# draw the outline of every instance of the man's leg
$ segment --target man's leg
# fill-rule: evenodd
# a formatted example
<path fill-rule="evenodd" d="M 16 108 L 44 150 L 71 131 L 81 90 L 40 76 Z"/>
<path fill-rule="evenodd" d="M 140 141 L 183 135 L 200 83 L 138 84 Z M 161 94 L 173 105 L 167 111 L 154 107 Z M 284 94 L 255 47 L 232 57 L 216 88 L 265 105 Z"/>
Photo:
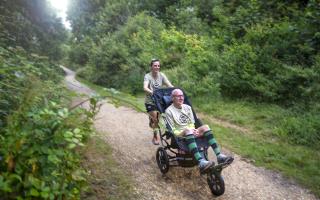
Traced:
<path fill-rule="evenodd" d="M 232 158 L 221 153 L 220 150 L 219 146 L 217 144 L 216 139 L 215 139 L 213 134 L 209 127 L 210 126 L 204 125 L 198 128 L 199 134 L 199 135 L 203 135 L 206 139 L 208 143 L 212 148 L 214 152 L 217 157 L 217 159 L 218 163 L 222 163 Z"/>
<path fill-rule="evenodd" d="M 193 134 L 188 134 L 190 135 L 186 135 L 186 141 L 189 151 L 193 154 L 196 159 L 196 160 L 200 161 L 202 158 L 201 154 L 199 152 L 197 145 L 195 141 L 195 138 Z"/>
<path fill-rule="evenodd" d="M 198 162 L 199 163 L 200 173 L 203 173 L 213 165 L 214 164 L 210 161 L 208 161 L 203 158 L 202 157 L 198 149 L 197 145 L 195 141 L 195 137 L 192 132 L 191 130 L 186 130 L 184 134 L 186 137 L 186 141 L 189 151 L 193 154 L 195 158 Z"/>
<path fill-rule="evenodd" d="M 216 139 L 215 139 L 211 130 L 206 130 L 208 131 L 204 132 L 204 134 L 203 134 L 206 139 L 208 143 L 212 148 L 216 156 L 219 156 L 220 154 L 220 149 L 217 144 Z"/>

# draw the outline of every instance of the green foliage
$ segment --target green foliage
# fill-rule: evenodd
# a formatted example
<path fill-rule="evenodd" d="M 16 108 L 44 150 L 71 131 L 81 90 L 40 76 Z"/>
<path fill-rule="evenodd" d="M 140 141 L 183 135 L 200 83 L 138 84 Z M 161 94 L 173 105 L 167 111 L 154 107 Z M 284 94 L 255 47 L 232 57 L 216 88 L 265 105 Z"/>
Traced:
<path fill-rule="evenodd" d="M 84 140 L 88 137 L 91 131 L 90 124 L 95 111 L 81 111 L 77 110 L 71 111 L 61 106 L 61 100 L 64 95 L 63 90 L 59 84 L 61 77 L 59 74 L 60 68 L 50 62 L 47 57 L 43 57 L 35 54 L 28 54 L 22 47 L 5 49 L 0 47 L 0 81 L 1 97 L 0 106 L 1 116 L 0 139 L 0 155 L 1 159 L 0 166 L 0 194 L 3 199 L 55 199 L 59 197 L 72 198 L 78 198 L 82 187 L 85 182 L 85 173 L 79 166 L 79 158 L 75 151 L 75 147 L 83 145 Z M 92 100 L 93 110 L 96 102 Z"/>
<path fill-rule="evenodd" d="M 9 1 L 5 0 L 0 3 L 0 103 L 0 199 L 79 199 L 85 180 L 86 171 L 79 167 L 80 159 L 76 151 L 77 147 L 84 145 L 85 139 L 91 134 L 91 123 L 95 112 L 97 102 L 94 98 L 90 101 L 92 110 L 88 111 L 75 109 L 69 110 L 61 105 L 66 103 L 64 90 L 60 83 L 62 79 L 62 70 L 51 61 L 62 58 L 61 44 L 64 40 L 66 33 L 60 20 L 56 16 L 47 1 L 34 0 L 30 1 L 23 1 L 19 0 Z"/>
<path fill-rule="evenodd" d="M 174 64 L 170 70 L 167 70 L 167 74 L 175 85 L 184 88 L 189 94 L 194 95 L 207 95 L 211 97 L 217 97 L 220 95 L 219 86 L 218 79 L 219 81 L 219 73 L 215 65 L 211 65 L 213 64 L 214 57 L 207 51 L 208 47 L 204 38 L 196 35 L 188 35 L 173 29 L 171 30 L 162 32 L 161 36 L 163 48 L 167 50 L 165 59 L 169 62 Z M 201 85 L 201 87 L 197 86 Z"/>
<path fill-rule="evenodd" d="M 60 68 L 49 61 L 47 57 L 40 56 L 36 54 L 28 54 L 24 49 L 20 47 L 7 49 L 0 47 L 0 95 L 1 93 L 0 110 L 1 114 L 0 121 L 0 128 L 4 127 L 6 123 L 6 117 L 11 114 L 11 112 L 17 109 L 20 104 L 28 103 L 29 102 L 24 102 L 22 96 L 26 93 L 25 89 L 27 89 L 33 81 L 33 77 L 37 77 L 42 80 L 49 80 L 56 83 L 62 79 L 57 72 L 61 72 Z"/>
<path fill-rule="evenodd" d="M 83 0 L 79 3 L 74 2 L 77 7 L 85 2 L 89 5 L 83 7 L 85 17 L 90 18 L 90 22 L 77 18 L 73 18 L 74 23 L 81 23 L 80 29 L 74 29 L 74 43 L 80 50 L 75 49 L 70 55 L 77 55 L 72 58 L 73 62 L 85 66 L 80 73 L 81 77 L 85 78 L 103 86 L 128 91 L 135 94 L 142 90 L 142 77 L 149 69 L 149 60 L 155 57 L 161 59 L 162 69 L 174 85 L 184 88 L 189 95 L 202 97 L 207 100 L 222 97 L 237 100 L 241 99 L 275 104 L 288 108 L 293 108 L 303 116 L 308 116 L 308 112 L 320 109 L 314 108 L 318 101 L 320 92 L 319 41 L 320 14 L 318 2 L 314 0 L 308 1 L 225 1 L 219 0 L 209 1 L 205 4 L 188 0 L 164 2 L 160 1 L 131 1 L 127 4 L 123 1 L 99 1 L 91 2 Z M 279 127 L 281 135 L 301 135 L 302 131 L 293 134 L 290 120 Z M 310 124 L 305 127 L 301 124 L 301 130 L 310 127 L 318 127 L 314 120 L 309 120 Z M 310 131 L 307 141 L 311 141 L 315 136 L 314 131 Z M 101 9 L 96 6 L 92 10 L 91 6 L 96 4 L 100 5 Z M 86 58 L 86 62 L 80 63 L 82 58 Z M 84 30 L 89 25 L 90 31 Z M 301 144 L 293 138 L 294 143 Z M 313 115 L 307 118 L 318 118 Z"/>
<path fill-rule="evenodd" d="M 141 90 L 141 80 L 144 74 L 149 68 L 148 63 L 151 57 L 155 57 L 161 55 L 161 51 L 157 53 L 153 52 L 156 48 L 161 50 L 160 46 L 162 44 L 156 41 L 160 38 L 160 34 L 158 30 L 163 30 L 163 25 L 159 21 L 142 13 L 141 14 L 129 19 L 126 25 L 112 35 L 101 39 L 100 41 L 101 45 L 99 47 L 91 49 L 91 59 L 89 63 L 90 66 L 94 66 L 92 73 L 83 76 L 83 77 L 105 86 L 116 88 L 126 89 L 134 93 L 135 93 Z"/>
<path fill-rule="evenodd" d="M 97 0 L 93 1 L 83 0 L 70 0 L 69 2 L 68 11 L 67 16 L 68 14 L 68 19 L 70 22 L 72 29 L 73 37 L 76 38 L 77 42 L 82 42 L 83 38 L 87 35 L 89 35 L 95 38 L 99 36 L 95 34 L 96 29 L 95 31 L 97 21 L 97 14 L 99 10 L 105 6 L 106 0 Z"/>
<path fill-rule="evenodd" d="M 91 124 L 87 117 L 93 118 L 84 112 L 75 111 L 71 112 L 67 109 L 62 107 L 54 101 L 49 101 L 47 105 L 43 105 L 35 99 L 27 109 L 24 105 L 20 107 L 18 112 L 9 117 L 11 122 L 6 129 L 0 144 L 3 147 L 0 152 L 5 162 L 0 163 L 2 186 L 0 183 L 0 192 L 1 196 L 7 199 L 14 199 L 18 198 L 27 199 L 37 198 L 46 199 L 54 199 L 63 197 L 69 199 L 79 198 L 80 191 L 85 182 L 85 172 L 79 166 L 80 159 L 75 150 L 76 146 L 83 146 L 84 139 L 88 137 L 91 130 L 90 126 Z M 79 115 L 88 116 L 79 119 Z M 51 88 L 54 92 L 58 88 Z"/>
<path fill-rule="evenodd" d="M 64 41 L 66 36 L 66 31 L 61 23 L 61 19 L 57 17 L 55 11 L 50 6 L 47 1 L 39 0 L 32 0 L 28 1 L 20 0 L 5 0 L 0 3 L 0 43 L 2 47 L 13 46 L 20 46 L 30 52 L 47 56 L 51 59 L 58 60 L 62 58 L 61 49 L 61 45 Z"/>
<path fill-rule="evenodd" d="M 71 47 L 70 51 L 66 52 L 68 53 L 68 61 L 74 65 L 81 66 L 83 66 L 87 64 L 89 60 L 88 56 L 90 53 L 94 45 L 93 46 L 93 42 L 90 38 L 86 37 L 80 42 L 72 42 L 70 46 L 72 46 Z"/>

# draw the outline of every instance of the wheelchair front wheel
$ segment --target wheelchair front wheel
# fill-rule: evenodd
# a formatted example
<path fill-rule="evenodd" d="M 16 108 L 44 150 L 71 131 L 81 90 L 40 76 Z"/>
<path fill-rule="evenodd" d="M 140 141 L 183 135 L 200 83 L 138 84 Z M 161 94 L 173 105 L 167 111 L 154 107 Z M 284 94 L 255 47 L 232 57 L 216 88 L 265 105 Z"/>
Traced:
<path fill-rule="evenodd" d="M 156 158 L 158 166 L 161 172 L 162 173 L 164 174 L 168 172 L 169 168 L 169 160 L 167 152 L 165 151 L 163 147 L 159 147 L 157 150 L 156 154 Z"/>
<path fill-rule="evenodd" d="M 218 196 L 224 194 L 225 190 L 225 185 L 223 177 L 222 178 L 221 173 L 217 172 L 209 172 L 207 176 L 207 182 L 211 191 L 213 195 Z"/>

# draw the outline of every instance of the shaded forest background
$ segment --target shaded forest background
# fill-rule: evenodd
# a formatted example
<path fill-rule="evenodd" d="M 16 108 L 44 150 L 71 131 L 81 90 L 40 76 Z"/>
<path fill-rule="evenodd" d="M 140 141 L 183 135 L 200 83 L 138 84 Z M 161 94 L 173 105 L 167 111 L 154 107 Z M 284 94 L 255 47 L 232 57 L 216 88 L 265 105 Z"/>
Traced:
<path fill-rule="evenodd" d="M 217 0 L 196 1 L 188 0 L 177 1 L 99 0 L 94 1 L 80 0 L 73 0 L 68 14 L 72 27 L 71 49 L 69 53 L 69 60 L 75 68 L 80 68 L 79 75 L 92 82 L 106 87 L 110 87 L 136 94 L 141 92 L 141 86 L 144 74 L 150 70 L 149 65 L 151 58 L 160 58 L 163 70 L 175 85 L 184 88 L 191 97 L 205 98 L 210 101 L 217 99 L 243 100 L 271 104 L 276 104 L 293 111 L 294 115 L 284 120 L 279 134 L 284 135 L 297 144 L 320 146 L 320 106 L 319 102 L 320 88 L 320 10 L 319 1 L 267 1 Z"/>
<path fill-rule="evenodd" d="M 57 63 L 67 53 L 62 50 L 67 40 L 68 33 L 60 19 L 56 16 L 56 12 L 47 1 L 39 0 L 0 0 L 0 6 L 0 196 L 0 200 L 15 199 L 79 199 L 81 190 L 85 183 L 86 173 L 80 165 L 80 156 L 76 148 L 83 145 L 84 141 L 88 138 L 91 132 L 91 121 L 95 111 L 85 111 L 75 108 L 71 110 L 65 107 L 70 103 L 71 95 L 66 90 L 62 82 L 64 74 Z"/>
<path fill-rule="evenodd" d="M 210 102 L 218 101 L 245 101 L 252 104 L 277 105 L 288 111 L 288 115 L 280 120 L 275 134 L 295 145 L 300 145 L 318 152 L 320 145 L 320 6 L 319 0 L 272 0 L 268 1 L 248 0 L 205 0 L 201 1 L 183 0 L 162 1 L 158 0 L 70 0 L 68 14 L 72 30 L 66 30 L 55 11 L 46 0 L 1 0 L 0 6 L 0 196 L 6 199 L 28 199 L 32 198 L 55 199 L 59 198 L 78 199 L 85 182 L 85 173 L 79 166 L 80 159 L 75 148 L 82 145 L 91 132 L 89 119 L 93 117 L 95 111 L 68 110 L 65 106 L 70 100 L 70 95 L 63 88 L 61 81 L 64 75 L 57 63 L 62 62 L 75 69 L 82 78 L 107 88 L 115 88 L 135 95 L 141 93 L 143 76 L 148 71 L 151 58 L 161 59 L 162 68 L 174 85 L 184 88 L 192 98 Z M 79 115 L 87 116 L 79 121 Z"/>

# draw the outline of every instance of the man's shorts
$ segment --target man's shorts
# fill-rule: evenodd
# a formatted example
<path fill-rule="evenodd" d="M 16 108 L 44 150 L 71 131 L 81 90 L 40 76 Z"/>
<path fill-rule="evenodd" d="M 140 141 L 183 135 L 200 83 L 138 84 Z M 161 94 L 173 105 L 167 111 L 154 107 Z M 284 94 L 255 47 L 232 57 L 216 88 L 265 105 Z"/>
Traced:
<path fill-rule="evenodd" d="M 146 110 L 147 112 L 156 111 L 157 111 L 157 109 L 155 105 L 151 104 L 145 104 Z"/>

